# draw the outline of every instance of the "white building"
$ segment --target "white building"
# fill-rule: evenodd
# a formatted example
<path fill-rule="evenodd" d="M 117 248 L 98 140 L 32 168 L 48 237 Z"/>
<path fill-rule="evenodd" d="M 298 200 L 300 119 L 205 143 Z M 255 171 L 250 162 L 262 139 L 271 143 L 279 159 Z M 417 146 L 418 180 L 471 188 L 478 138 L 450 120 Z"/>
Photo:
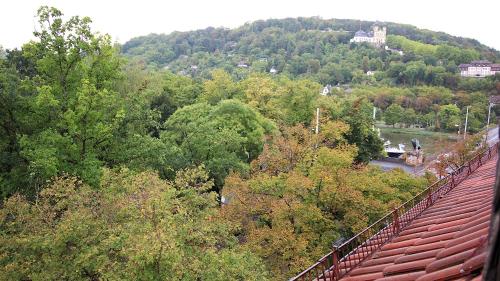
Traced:
<path fill-rule="evenodd" d="M 325 86 L 320 93 L 321 95 L 326 96 L 331 93 L 332 86 L 329 84 Z"/>
<path fill-rule="evenodd" d="M 372 27 L 372 31 L 368 32 L 366 32 L 362 30 L 357 31 L 354 36 L 350 41 L 350 42 L 359 43 L 366 42 L 372 44 L 376 46 L 383 46 L 386 42 L 386 27 L 381 27 L 377 25 L 373 25 Z"/>
<path fill-rule="evenodd" d="M 494 64 L 489 61 L 485 60 L 479 60 L 477 61 L 473 61 L 469 64 L 463 64 L 459 65 L 460 73 L 461 77 L 479 77 L 477 78 L 495 75 L 496 73 L 500 73 L 500 64 Z"/>
<path fill-rule="evenodd" d="M 248 64 L 242 61 L 237 65 L 237 67 L 242 68 L 248 68 Z"/>
<path fill-rule="evenodd" d="M 390 52 L 392 53 L 396 53 L 402 56 L 404 55 L 404 52 L 401 50 L 389 48 L 386 44 L 385 49 L 385 50 Z"/>

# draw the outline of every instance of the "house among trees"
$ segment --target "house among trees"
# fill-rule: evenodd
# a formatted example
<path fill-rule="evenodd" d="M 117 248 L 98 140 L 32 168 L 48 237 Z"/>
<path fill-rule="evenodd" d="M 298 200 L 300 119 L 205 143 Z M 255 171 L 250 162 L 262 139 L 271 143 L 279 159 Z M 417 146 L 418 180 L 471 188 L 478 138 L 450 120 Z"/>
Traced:
<path fill-rule="evenodd" d="M 459 64 L 460 73 L 462 77 L 478 77 L 478 78 L 495 75 L 496 73 L 500 73 L 500 64 L 494 64 L 487 60 L 477 60 L 472 62 L 469 64 Z"/>
<path fill-rule="evenodd" d="M 386 51 L 390 51 L 389 52 L 398 54 L 402 56 L 404 55 L 404 52 L 401 50 L 397 49 L 393 49 L 386 45 L 385 48 Z"/>
<path fill-rule="evenodd" d="M 329 84 L 325 86 L 320 93 L 321 95 L 326 96 L 331 92 L 331 90 L 332 86 Z"/>
<path fill-rule="evenodd" d="M 372 27 L 372 31 L 368 32 L 366 32 L 362 30 L 361 29 L 356 32 L 354 36 L 350 41 L 352 43 L 359 43 L 366 42 L 376 46 L 380 47 L 386 43 L 386 26 L 382 27 L 375 23 Z"/>
<path fill-rule="evenodd" d="M 237 66 L 240 68 L 248 68 L 248 64 L 246 62 L 242 61 L 240 61 L 240 62 Z"/>

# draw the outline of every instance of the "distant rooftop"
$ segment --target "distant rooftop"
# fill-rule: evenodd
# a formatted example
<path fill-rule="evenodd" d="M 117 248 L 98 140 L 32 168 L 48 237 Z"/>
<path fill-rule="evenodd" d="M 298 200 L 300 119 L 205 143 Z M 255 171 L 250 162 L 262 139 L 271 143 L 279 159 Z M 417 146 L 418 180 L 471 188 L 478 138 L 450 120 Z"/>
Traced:
<path fill-rule="evenodd" d="M 491 62 L 487 60 L 474 60 L 467 64 L 461 64 L 457 67 L 461 68 L 476 67 L 480 66 L 489 67 L 497 69 L 500 68 L 500 64 L 496 64 Z"/>
<path fill-rule="evenodd" d="M 355 34 L 354 36 L 357 37 L 373 37 L 373 32 L 366 32 L 362 30 L 358 30 Z"/>
<path fill-rule="evenodd" d="M 472 64 L 491 64 L 491 62 L 487 60 L 475 60 L 470 63 Z"/>

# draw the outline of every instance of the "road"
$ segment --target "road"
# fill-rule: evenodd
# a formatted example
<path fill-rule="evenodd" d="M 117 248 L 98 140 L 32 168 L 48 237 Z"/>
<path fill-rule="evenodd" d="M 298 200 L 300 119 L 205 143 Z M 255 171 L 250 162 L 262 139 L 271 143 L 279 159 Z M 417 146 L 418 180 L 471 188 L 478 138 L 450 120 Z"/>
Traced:
<path fill-rule="evenodd" d="M 493 128 L 489 129 L 487 139 L 488 145 L 490 146 L 496 143 L 499 139 L 499 134 L 498 127 L 496 126 Z"/>
<path fill-rule="evenodd" d="M 383 160 L 373 160 L 369 163 L 373 165 L 379 166 L 385 171 L 391 170 L 397 168 L 403 169 L 406 173 L 414 174 L 415 172 L 419 173 L 423 168 L 423 166 L 420 166 L 415 169 L 415 167 L 404 164 L 404 162 L 397 163 L 395 162 L 391 162 Z"/>

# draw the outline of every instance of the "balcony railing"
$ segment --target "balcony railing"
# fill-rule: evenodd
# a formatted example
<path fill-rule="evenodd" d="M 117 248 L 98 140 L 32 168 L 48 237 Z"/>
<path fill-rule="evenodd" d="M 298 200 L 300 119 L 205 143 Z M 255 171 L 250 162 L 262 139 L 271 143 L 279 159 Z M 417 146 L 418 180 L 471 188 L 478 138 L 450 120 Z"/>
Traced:
<path fill-rule="evenodd" d="M 316 280 L 335 281 L 339 280 L 388 242 L 409 224 L 426 209 L 433 204 L 439 198 L 450 191 L 464 180 L 485 162 L 495 156 L 498 152 L 499 142 L 478 153 L 470 160 L 447 176 L 437 181 L 420 193 L 368 227 L 361 232 L 338 247 L 334 247 L 333 250 L 321 258 L 313 265 L 298 275 L 290 279 L 290 281 L 307 280 Z"/>

